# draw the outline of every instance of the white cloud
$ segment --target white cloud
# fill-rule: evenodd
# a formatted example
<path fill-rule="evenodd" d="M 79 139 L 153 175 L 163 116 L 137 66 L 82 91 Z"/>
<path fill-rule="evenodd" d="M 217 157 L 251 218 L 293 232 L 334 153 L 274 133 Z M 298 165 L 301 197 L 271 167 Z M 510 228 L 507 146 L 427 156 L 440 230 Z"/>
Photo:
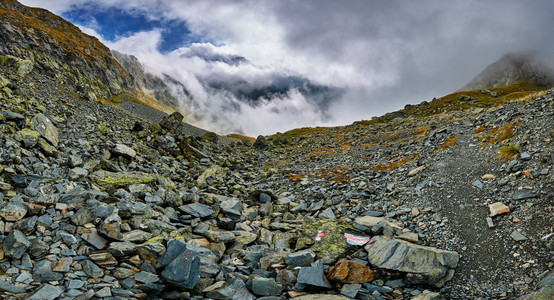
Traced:
<path fill-rule="evenodd" d="M 343 124 L 403 107 L 407 103 L 416 103 L 446 94 L 461 87 L 486 66 L 507 52 L 532 48 L 553 53 L 554 41 L 551 37 L 552 19 L 549 13 L 554 10 L 554 2 L 545 0 L 529 1 L 503 0 L 446 2 L 435 0 L 409 1 L 375 1 L 355 0 L 346 2 L 330 0 L 279 1 L 263 0 L 158 0 L 154 1 L 142 0 L 113 1 L 109 0 L 23 0 L 23 4 L 45 7 L 57 13 L 68 11 L 72 6 L 91 5 L 119 8 L 134 13 L 141 13 L 152 19 L 183 19 L 193 34 L 213 43 L 194 44 L 163 55 L 157 49 L 160 42 L 162 29 L 137 33 L 107 45 L 113 48 L 136 56 L 153 72 L 164 72 L 183 81 L 196 97 L 206 112 L 213 108 L 240 107 L 240 114 L 229 119 L 251 134 L 289 129 L 298 124 L 315 125 L 330 122 L 307 100 L 299 94 L 254 108 L 222 94 L 212 95 L 197 78 L 211 77 L 237 77 L 253 82 L 267 81 L 275 73 L 301 75 L 319 84 L 343 87 L 348 92 L 331 107 L 331 124 Z M 202 51 L 225 55 L 234 54 L 246 57 L 252 63 L 233 67 L 223 63 L 209 63 L 192 55 Z M 83 24 L 92 35 L 103 24 Z M 257 117 L 262 117 L 266 122 L 259 122 Z"/>

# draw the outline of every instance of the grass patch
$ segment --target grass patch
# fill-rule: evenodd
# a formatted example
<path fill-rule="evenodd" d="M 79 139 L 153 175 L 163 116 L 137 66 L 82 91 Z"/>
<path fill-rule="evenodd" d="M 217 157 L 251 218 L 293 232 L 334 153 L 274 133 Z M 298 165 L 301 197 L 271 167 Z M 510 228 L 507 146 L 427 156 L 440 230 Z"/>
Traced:
<path fill-rule="evenodd" d="M 499 159 L 508 161 L 517 158 L 520 153 L 520 149 L 516 146 L 512 144 L 508 145 L 505 145 L 499 148 L 498 155 Z"/>
<path fill-rule="evenodd" d="M 522 122 L 520 118 L 519 118 L 501 127 L 494 127 L 486 131 L 484 127 L 480 127 L 473 132 L 476 133 L 478 140 L 491 144 L 493 144 L 507 140 L 515 136 L 516 132 L 515 131 L 516 127 L 520 125 Z"/>
<path fill-rule="evenodd" d="M 226 137 L 235 140 L 241 141 L 245 139 L 249 140 L 252 144 L 253 143 L 256 141 L 256 138 L 239 134 L 231 133 L 233 134 L 228 134 L 224 136 Z"/>
<path fill-rule="evenodd" d="M 440 150 L 445 149 L 453 145 L 454 145 L 457 140 L 457 136 L 453 135 L 452 135 L 444 141 L 442 145 L 434 149 L 432 152 L 436 152 Z"/>
<path fill-rule="evenodd" d="M 324 130 L 331 128 L 329 127 L 304 127 L 302 128 L 294 129 L 287 131 L 284 133 L 278 133 L 271 136 L 273 138 L 280 137 L 284 137 L 287 139 L 291 139 L 297 137 L 303 136 L 309 134 L 323 131 Z"/>
<path fill-rule="evenodd" d="M 387 171 L 393 170 L 413 160 L 419 156 L 418 154 L 414 154 L 412 155 L 390 163 L 384 166 L 380 165 L 374 168 L 374 171 L 378 172 Z"/>

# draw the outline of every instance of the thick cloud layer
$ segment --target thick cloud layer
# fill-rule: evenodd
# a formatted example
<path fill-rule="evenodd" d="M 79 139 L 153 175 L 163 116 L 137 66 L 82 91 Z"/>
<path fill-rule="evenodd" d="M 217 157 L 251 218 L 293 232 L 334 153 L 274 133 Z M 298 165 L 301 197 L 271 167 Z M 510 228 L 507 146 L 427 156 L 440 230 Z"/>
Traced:
<path fill-rule="evenodd" d="M 504 0 L 446 2 L 437 0 L 409 1 L 349 1 L 315 0 L 292 1 L 248 0 L 233 1 L 215 0 L 160 0 L 156 1 L 134 0 L 123 1 L 95 0 L 50 1 L 24 0 L 23 4 L 44 7 L 64 16 L 78 8 L 94 7 L 115 8 L 160 23 L 173 20 L 182 21 L 187 27 L 188 37 L 174 40 L 189 41 L 163 52 L 160 46 L 167 38 L 167 29 L 159 28 L 130 33 L 108 40 L 100 34 L 107 30 L 97 19 L 78 24 L 88 32 L 97 35 L 111 48 L 136 56 L 154 73 L 165 73 L 181 80 L 197 100 L 196 115 L 204 117 L 198 124 L 216 132 L 239 131 L 252 135 L 266 134 L 302 126 L 346 124 L 401 108 L 406 104 L 418 103 L 459 89 L 489 64 L 508 52 L 533 49 L 549 54 L 553 52 L 554 42 L 551 37 L 553 2 Z M 264 93 L 272 97 L 259 97 L 254 103 L 240 98 Z"/>

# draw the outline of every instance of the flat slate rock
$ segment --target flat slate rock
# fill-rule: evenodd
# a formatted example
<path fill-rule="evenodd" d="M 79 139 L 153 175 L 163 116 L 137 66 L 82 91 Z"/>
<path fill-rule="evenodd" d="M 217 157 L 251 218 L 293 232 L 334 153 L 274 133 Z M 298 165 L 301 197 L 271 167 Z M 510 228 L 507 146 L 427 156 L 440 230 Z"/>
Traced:
<path fill-rule="evenodd" d="M 188 204 L 180 206 L 179 209 L 180 210 L 184 212 L 193 216 L 202 218 L 210 216 L 216 213 L 215 212 L 215 211 L 208 206 L 200 203 L 190 203 L 192 204 Z"/>
<path fill-rule="evenodd" d="M 50 285 L 51 284 L 43 284 L 38 288 L 26 297 L 25 299 L 30 300 L 52 300 L 57 298 L 65 291 L 62 287 Z"/>
<path fill-rule="evenodd" d="M 438 287 L 442 287 L 454 274 L 454 269 L 457 265 L 459 260 L 459 256 L 457 252 L 443 250 L 431 247 L 417 245 L 405 241 L 394 239 L 384 236 L 374 237 L 364 248 L 368 253 L 368 261 L 375 267 L 399 271 L 408 273 L 412 275 L 421 275 L 419 276 L 409 276 L 412 281 L 417 284 L 426 284 Z"/>

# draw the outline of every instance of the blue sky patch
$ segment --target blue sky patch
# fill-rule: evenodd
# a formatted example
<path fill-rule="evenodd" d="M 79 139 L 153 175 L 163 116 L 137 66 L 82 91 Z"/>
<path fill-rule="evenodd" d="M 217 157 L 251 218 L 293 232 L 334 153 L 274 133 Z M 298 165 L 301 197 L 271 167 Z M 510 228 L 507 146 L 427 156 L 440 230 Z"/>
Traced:
<path fill-rule="evenodd" d="M 152 20 L 144 13 L 137 11 L 126 11 L 112 7 L 108 9 L 98 6 L 87 6 L 79 7 L 73 6 L 73 9 L 66 12 L 61 15 L 71 22 L 95 29 L 105 39 L 109 41 L 115 41 L 119 38 L 129 36 L 137 32 L 148 31 L 155 29 L 160 29 L 162 34 L 161 43 L 159 47 L 160 52 L 164 53 L 172 51 L 178 48 L 202 41 L 194 36 L 188 28 L 186 21 L 173 19 L 173 20 L 162 19 L 160 20 Z"/>

